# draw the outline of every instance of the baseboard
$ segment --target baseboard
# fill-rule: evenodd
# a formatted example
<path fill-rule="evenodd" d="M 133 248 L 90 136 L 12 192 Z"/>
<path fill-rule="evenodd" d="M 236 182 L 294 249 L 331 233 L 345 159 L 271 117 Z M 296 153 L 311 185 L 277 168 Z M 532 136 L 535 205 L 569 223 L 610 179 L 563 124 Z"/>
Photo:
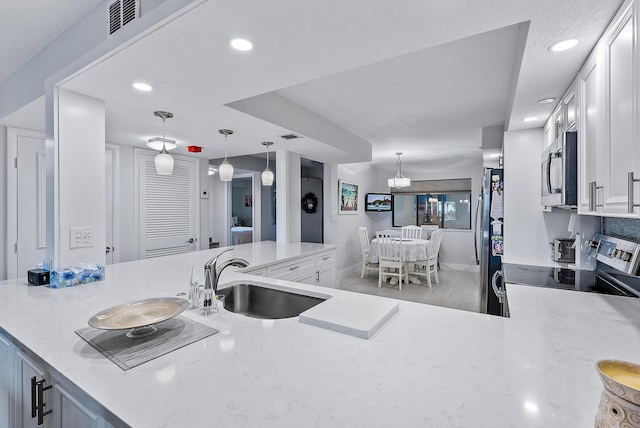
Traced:
<path fill-rule="evenodd" d="M 439 266 L 441 270 L 452 270 L 459 271 L 476 272 L 480 272 L 480 266 L 474 263 L 469 264 L 447 263 L 440 262 Z"/>
<path fill-rule="evenodd" d="M 441 262 L 439 265 L 440 270 L 452 270 L 459 271 L 476 272 L 480 272 L 480 266 L 474 263 L 469 264 L 447 263 Z M 358 263 L 342 270 L 336 273 L 338 287 L 342 279 L 361 273 L 362 264 Z"/>

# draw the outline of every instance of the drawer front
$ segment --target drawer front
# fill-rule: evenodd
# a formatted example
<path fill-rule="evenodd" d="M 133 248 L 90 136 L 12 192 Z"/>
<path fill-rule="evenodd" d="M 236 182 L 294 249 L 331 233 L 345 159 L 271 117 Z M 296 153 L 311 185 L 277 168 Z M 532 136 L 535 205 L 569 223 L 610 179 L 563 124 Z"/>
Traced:
<path fill-rule="evenodd" d="M 319 269 L 326 266 L 331 265 L 335 263 L 335 251 L 328 251 L 330 252 L 321 253 L 316 255 L 316 267 Z"/>
<path fill-rule="evenodd" d="M 259 276 L 267 276 L 267 268 L 265 267 L 261 267 L 263 268 L 251 269 L 247 270 L 243 270 L 242 273 Z"/>
<path fill-rule="evenodd" d="M 301 282 L 311 284 L 316 284 L 316 273 L 313 269 L 313 267 L 306 267 L 295 270 L 288 273 L 284 273 L 277 277 L 272 277 L 278 279 L 296 282 Z"/>
<path fill-rule="evenodd" d="M 272 278 L 289 279 L 291 276 L 298 277 L 298 271 L 303 273 L 313 271 L 314 267 L 314 261 L 313 257 L 306 257 L 271 266 L 268 269 L 268 276 Z"/>

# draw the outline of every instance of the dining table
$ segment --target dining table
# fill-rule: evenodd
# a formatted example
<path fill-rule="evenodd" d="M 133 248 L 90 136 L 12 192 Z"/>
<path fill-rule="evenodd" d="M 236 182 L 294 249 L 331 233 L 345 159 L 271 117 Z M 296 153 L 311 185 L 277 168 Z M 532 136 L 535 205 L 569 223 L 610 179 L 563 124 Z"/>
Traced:
<path fill-rule="evenodd" d="M 411 262 L 419 261 L 426 261 L 428 257 L 431 241 L 427 239 L 419 239 L 401 238 L 401 250 L 400 261 L 404 263 L 406 268 Z M 377 238 L 373 238 L 371 242 L 369 256 L 371 263 L 378 263 L 379 259 L 379 247 Z M 409 281 L 413 284 L 421 284 L 421 281 L 414 275 L 409 272 Z M 393 281 L 396 278 L 392 278 Z"/>

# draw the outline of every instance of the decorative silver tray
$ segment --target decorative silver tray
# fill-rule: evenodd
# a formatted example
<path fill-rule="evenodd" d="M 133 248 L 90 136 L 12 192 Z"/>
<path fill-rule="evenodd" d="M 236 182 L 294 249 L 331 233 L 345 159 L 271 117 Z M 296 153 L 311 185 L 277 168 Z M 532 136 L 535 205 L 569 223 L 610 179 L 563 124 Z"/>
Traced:
<path fill-rule="evenodd" d="M 172 297 L 156 297 L 127 303 L 111 307 L 100 312 L 89 319 L 88 323 L 92 328 L 107 330 L 130 330 L 127 334 L 128 337 L 142 337 L 154 333 L 157 329 L 152 325 L 172 318 L 178 315 L 187 309 L 190 304 L 188 300 L 182 298 Z"/>

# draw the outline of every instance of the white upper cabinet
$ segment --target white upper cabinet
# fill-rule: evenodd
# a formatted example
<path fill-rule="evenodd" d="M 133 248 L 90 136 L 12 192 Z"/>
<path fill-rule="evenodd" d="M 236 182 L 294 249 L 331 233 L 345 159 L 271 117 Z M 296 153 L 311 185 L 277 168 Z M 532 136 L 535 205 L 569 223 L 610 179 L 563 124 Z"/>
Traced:
<path fill-rule="evenodd" d="M 602 184 L 603 212 L 607 214 L 633 216 L 628 210 L 628 173 L 633 172 L 638 175 L 639 147 L 636 140 L 636 131 L 638 124 L 635 103 L 638 97 L 634 91 L 636 76 L 636 53 L 634 47 L 634 32 L 635 16 L 632 2 L 620 14 L 604 37 L 605 77 L 605 114 L 603 143 L 609 146 L 608 153 L 603 153 Z"/>
<path fill-rule="evenodd" d="M 629 209 L 629 194 L 631 186 L 632 199 L 640 203 L 640 185 L 630 186 L 629 172 L 640 178 L 640 146 L 637 141 L 638 129 L 640 123 L 637 105 L 639 97 L 637 69 L 637 4 L 630 0 L 623 5 L 578 75 L 578 95 L 579 165 L 578 169 L 579 213 L 584 214 L 640 218 L 640 208 Z"/>
<path fill-rule="evenodd" d="M 578 76 L 578 89 L 580 102 L 579 113 L 578 137 L 579 145 L 578 176 L 578 184 L 579 198 L 578 209 L 580 214 L 593 214 L 602 212 L 602 205 L 596 202 L 600 196 L 594 187 L 598 184 L 599 158 L 598 150 L 601 139 L 599 135 L 601 127 L 603 109 L 601 108 L 600 103 L 602 96 L 604 76 L 602 72 L 602 50 L 599 45 L 594 51 L 585 64 Z"/>
<path fill-rule="evenodd" d="M 577 105 L 576 82 L 574 81 L 565 95 L 563 99 L 561 104 L 563 108 L 563 119 L 564 119 L 562 132 L 567 131 L 574 131 L 578 128 L 576 126 L 577 114 Z"/>

